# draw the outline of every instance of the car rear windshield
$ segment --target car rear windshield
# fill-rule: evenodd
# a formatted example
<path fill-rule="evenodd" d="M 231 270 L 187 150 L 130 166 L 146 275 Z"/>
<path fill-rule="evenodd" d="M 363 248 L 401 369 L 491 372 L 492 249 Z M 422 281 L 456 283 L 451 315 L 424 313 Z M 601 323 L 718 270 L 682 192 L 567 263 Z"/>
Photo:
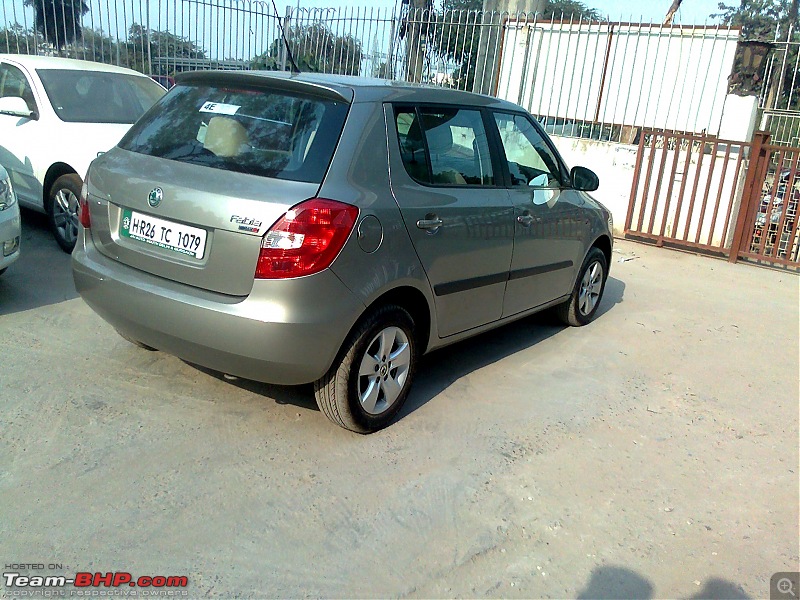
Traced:
<path fill-rule="evenodd" d="M 147 115 L 130 130 L 119 144 L 121 148 L 135 152 L 182 162 L 262 176 L 320 184 L 331 160 L 343 126 L 348 107 L 347 103 L 290 94 L 274 90 L 218 87 L 180 84 L 173 88 L 158 108 Z"/>
<path fill-rule="evenodd" d="M 54 110 L 61 120 L 68 122 L 101 123 L 132 124 L 165 94 L 164 89 L 149 78 L 121 73 L 94 71 L 47 69 L 38 69 L 37 71 Z"/>

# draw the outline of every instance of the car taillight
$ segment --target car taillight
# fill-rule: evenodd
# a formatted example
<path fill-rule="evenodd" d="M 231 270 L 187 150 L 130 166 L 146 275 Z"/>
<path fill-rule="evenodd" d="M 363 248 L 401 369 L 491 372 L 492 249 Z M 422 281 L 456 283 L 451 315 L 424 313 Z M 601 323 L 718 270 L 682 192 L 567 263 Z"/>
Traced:
<path fill-rule="evenodd" d="M 285 213 L 269 230 L 263 238 L 255 274 L 255 279 L 276 279 L 297 277 L 316 273 L 328 267 L 339 253 L 350 234 L 357 219 L 359 211 L 357 207 L 332 200 L 314 198 L 296 205 Z"/>
<path fill-rule="evenodd" d="M 87 229 L 91 227 L 91 222 L 88 203 L 88 185 L 85 181 L 81 190 L 79 202 L 79 221 L 82 226 Z"/>

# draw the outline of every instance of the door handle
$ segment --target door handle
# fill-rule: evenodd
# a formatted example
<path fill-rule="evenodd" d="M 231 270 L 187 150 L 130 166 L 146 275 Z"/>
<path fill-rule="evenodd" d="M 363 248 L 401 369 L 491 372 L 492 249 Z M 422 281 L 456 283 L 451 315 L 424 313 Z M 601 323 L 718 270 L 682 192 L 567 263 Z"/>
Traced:
<path fill-rule="evenodd" d="M 530 227 L 538 219 L 536 219 L 526 211 L 526 213 L 522 215 L 517 216 L 517 222 L 525 227 Z"/>
<path fill-rule="evenodd" d="M 421 219 L 416 222 L 417 227 L 420 229 L 427 230 L 431 233 L 433 233 L 437 230 L 443 225 L 443 221 L 434 215 L 426 215 L 427 219 Z"/>

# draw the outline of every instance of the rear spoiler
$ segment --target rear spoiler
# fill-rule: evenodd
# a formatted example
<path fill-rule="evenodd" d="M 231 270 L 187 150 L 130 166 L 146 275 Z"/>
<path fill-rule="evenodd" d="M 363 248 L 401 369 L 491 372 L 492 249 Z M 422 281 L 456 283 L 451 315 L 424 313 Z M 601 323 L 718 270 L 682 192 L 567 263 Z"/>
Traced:
<path fill-rule="evenodd" d="M 352 89 L 341 86 L 332 86 L 302 79 L 297 75 L 281 72 L 259 71 L 234 71 L 208 70 L 179 73 L 175 75 L 176 84 L 201 84 L 219 86 L 241 85 L 269 90 L 277 90 L 331 101 L 352 103 L 354 96 Z"/>

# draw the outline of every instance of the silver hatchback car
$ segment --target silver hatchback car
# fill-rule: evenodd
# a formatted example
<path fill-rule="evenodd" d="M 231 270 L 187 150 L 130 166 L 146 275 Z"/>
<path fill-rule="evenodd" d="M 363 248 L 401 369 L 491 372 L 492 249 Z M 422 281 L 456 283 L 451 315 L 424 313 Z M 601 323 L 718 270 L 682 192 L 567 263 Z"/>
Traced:
<path fill-rule="evenodd" d="M 82 193 L 78 242 L 73 255 L 75 285 L 85 302 L 130 341 L 227 374 L 277 384 L 313 383 L 319 409 L 336 424 L 357 432 L 371 432 L 390 424 L 408 395 L 420 355 L 554 305 L 565 322 L 576 327 L 590 322 L 597 312 L 610 266 L 612 235 L 610 212 L 586 193 L 598 187 L 597 175 L 581 166 L 569 171 L 543 129 L 521 107 L 494 98 L 451 90 L 337 76 L 207 71 L 183 74 L 173 89 L 112 150 L 92 162 Z"/>

